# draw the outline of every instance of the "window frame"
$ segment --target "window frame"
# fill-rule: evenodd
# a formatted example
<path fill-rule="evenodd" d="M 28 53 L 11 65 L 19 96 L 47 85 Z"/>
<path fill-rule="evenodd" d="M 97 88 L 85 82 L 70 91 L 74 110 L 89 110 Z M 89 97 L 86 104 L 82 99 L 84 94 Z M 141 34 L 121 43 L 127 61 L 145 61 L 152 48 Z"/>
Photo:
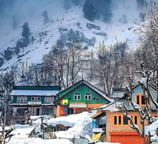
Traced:
<path fill-rule="evenodd" d="M 41 97 L 37 96 L 39 97 L 35 96 L 31 96 L 31 101 L 41 101 Z"/>
<path fill-rule="evenodd" d="M 74 96 L 74 100 L 81 100 L 81 94 L 79 93 L 75 93 Z"/>
<path fill-rule="evenodd" d="M 129 121 L 128 122 L 128 117 L 127 116 L 123 116 L 123 125 L 128 125 Z"/>
<path fill-rule="evenodd" d="M 138 104 L 140 106 L 145 106 L 146 104 L 146 102 L 144 94 L 136 94 L 135 98 L 136 104 Z"/>
<path fill-rule="evenodd" d="M 27 103 L 27 97 L 25 96 L 19 96 L 21 97 L 17 97 L 17 103 Z"/>
<path fill-rule="evenodd" d="M 86 93 L 84 96 L 84 99 L 87 100 L 91 100 L 92 99 L 92 95 L 90 93 Z"/>
<path fill-rule="evenodd" d="M 53 98 L 51 97 L 44 97 L 44 103 L 52 103 L 53 102 Z"/>

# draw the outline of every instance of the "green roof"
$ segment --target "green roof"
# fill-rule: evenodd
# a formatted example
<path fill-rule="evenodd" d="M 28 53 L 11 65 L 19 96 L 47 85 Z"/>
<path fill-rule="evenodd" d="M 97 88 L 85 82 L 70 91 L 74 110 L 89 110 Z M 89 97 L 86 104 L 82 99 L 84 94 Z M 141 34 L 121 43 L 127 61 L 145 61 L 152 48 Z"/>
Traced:
<path fill-rule="evenodd" d="M 14 86 L 13 89 L 16 90 L 60 90 L 61 89 L 60 86 Z"/>

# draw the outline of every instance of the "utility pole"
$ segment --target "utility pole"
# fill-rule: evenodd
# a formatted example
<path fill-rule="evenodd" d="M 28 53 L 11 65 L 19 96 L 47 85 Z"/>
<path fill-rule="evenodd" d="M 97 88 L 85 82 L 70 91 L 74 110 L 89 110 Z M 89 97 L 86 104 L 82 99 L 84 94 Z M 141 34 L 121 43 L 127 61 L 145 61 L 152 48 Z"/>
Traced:
<path fill-rule="evenodd" d="M 3 128 L 2 127 L 3 133 L 3 139 L 2 144 L 5 144 L 5 139 L 6 133 L 5 132 L 6 120 L 6 105 L 5 103 L 4 110 L 4 115 Z"/>
<path fill-rule="evenodd" d="M 2 140 L 2 144 L 5 144 L 5 135 L 7 135 L 5 134 L 5 126 L 6 126 L 6 112 L 8 111 L 6 110 L 7 109 L 7 105 L 6 104 L 7 102 L 6 102 L 6 95 L 5 95 L 5 90 L 2 89 L 0 91 L 0 95 L 3 96 L 1 97 L 1 102 L 2 102 L 2 97 L 4 97 L 4 99 L 3 100 L 4 100 L 4 102 L 3 101 L 4 105 L 3 105 L 2 114 L 4 115 L 2 117 L 3 117 L 3 121 L 2 122 L 3 124 L 2 124 L 2 134 L 3 134 L 3 140 Z M 1 103 L 1 104 L 3 104 Z M 1 106 L 2 107 L 2 105 Z"/>
<path fill-rule="evenodd" d="M 44 140 L 44 130 L 43 127 L 44 129 L 43 125 L 43 121 L 44 117 L 43 116 L 39 117 L 41 118 L 41 125 L 42 137 Z"/>

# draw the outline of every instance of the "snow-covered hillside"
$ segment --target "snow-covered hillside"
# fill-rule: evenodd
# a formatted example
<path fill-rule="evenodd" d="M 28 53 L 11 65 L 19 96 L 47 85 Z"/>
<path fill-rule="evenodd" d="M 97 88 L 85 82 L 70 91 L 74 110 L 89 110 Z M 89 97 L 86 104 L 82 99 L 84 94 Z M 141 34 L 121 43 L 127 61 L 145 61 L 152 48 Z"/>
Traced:
<path fill-rule="evenodd" d="M 141 22 L 140 13 L 143 11 L 138 9 L 138 4 L 137 0 L 112 0 L 112 13 L 113 15 L 111 21 L 107 23 L 102 21 L 101 19 L 97 19 L 93 21 L 90 21 L 85 18 L 83 12 L 83 8 L 84 0 L 80 0 L 80 2 L 76 5 L 70 1 L 69 7 L 65 8 L 66 4 L 65 3 L 66 0 L 60 0 L 56 1 L 48 0 L 43 1 L 37 0 L 31 1 L 33 0 L 16 0 L 13 2 L 8 1 L 8 5 L 6 1 L 6 9 L 0 9 L 3 13 L 1 13 L 0 24 L 0 38 L 0 60 L 3 64 L 1 68 L 6 68 L 12 65 L 21 61 L 28 61 L 28 63 L 38 63 L 41 61 L 44 54 L 49 52 L 53 45 L 56 45 L 57 40 L 64 39 L 64 43 L 68 39 L 67 35 L 70 34 L 75 33 L 79 39 L 82 39 L 82 43 L 83 47 L 89 47 L 89 50 L 93 49 L 95 51 L 97 46 L 100 42 L 104 41 L 106 45 L 110 45 L 115 43 L 119 41 L 126 41 L 131 49 L 135 49 L 138 44 L 138 36 L 132 31 L 136 28 L 135 22 Z M 31 41 L 27 47 L 21 48 L 18 54 L 15 53 L 15 48 L 18 42 L 21 38 L 22 28 L 23 22 L 28 22 L 31 34 Z M 48 14 L 49 20 L 47 23 L 44 23 L 44 18 L 42 15 L 45 10 Z M 4 53 L 8 48 L 11 52 L 11 56 L 7 61 Z M 1 4 L 4 0 L 0 0 Z"/>

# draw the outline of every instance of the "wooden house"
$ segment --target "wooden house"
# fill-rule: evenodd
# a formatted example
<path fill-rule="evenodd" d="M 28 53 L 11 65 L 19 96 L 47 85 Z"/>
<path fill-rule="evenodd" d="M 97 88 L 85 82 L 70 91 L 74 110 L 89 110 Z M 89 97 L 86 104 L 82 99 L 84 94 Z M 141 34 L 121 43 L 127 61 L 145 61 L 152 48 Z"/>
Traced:
<path fill-rule="evenodd" d="M 120 111 L 120 107 L 123 105 L 126 105 L 128 109 L 128 113 L 132 118 L 134 123 L 140 127 L 142 130 L 142 126 L 140 123 L 140 117 L 139 113 L 134 110 L 133 109 L 127 100 L 121 98 L 111 103 L 107 106 L 107 105 L 104 107 L 102 106 L 100 111 L 95 115 L 94 114 L 93 119 L 95 119 L 96 123 L 96 127 L 101 128 L 103 128 L 105 131 L 105 135 L 104 140 L 108 142 L 118 142 L 122 144 L 133 144 L 131 143 L 138 144 L 142 144 L 144 141 L 144 139 L 140 137 L 140 135 L 133 129 L 128 125 L 130 125 L 130 121 L 127 117 L 122 114 L 124 113 Z M 145 100 L 142 88 L 140 85 L 136 85 L 138 86 L 134 87 L 132 95 L 132 100 L 137 104 L 142 107 L 145 106 Z M 152 110 L 152 116 L 154 117 L 158 117 L 158 110 L 156 110 L 156 108 L 154 104 L 150 101 L 150 105 Z M 157 93 L 157 89 L 154 88 L 150 86 L 150 92 L 152 96 L 156 101 L 158 97 Z M 99 120 L 101 119 L 104 118 L 105 120 L 105 126 L 101 127 L 99 124 Z M 145 125 L 148 125 L 147 121 L 146 120 Z"/>
<path fill-rule="evenodd" d="M 58 99 L 56 100 L 57 110 L 57 116 L 66 115 L 83 112 L 95 107 L 98 107 L 102 105 L 109 104 L 111 101 L 111 99 L 107 97 L 105 93 L 97 88 L 91 84 L 84 80 L 82 80 L 78 82 L 71 86 L 66 89 L 63 90 L 58 93 Z"/>
<path fill-rule="evenodd" d="M 56 98 L 56 94 L 59 92 L 60 88 L 61 87 L 55 86 L 14 86 L 13 90 L 11 92 L 11 102 L 10 104 L 13 108 L 13 114 L 15 114 L 22 117 L 26 114 L 29 115 L 36 115 L 34 116 L 41 115 L 55 115 L 56 113 L 56 108 L 54 104 L 54 102 Z"/>

